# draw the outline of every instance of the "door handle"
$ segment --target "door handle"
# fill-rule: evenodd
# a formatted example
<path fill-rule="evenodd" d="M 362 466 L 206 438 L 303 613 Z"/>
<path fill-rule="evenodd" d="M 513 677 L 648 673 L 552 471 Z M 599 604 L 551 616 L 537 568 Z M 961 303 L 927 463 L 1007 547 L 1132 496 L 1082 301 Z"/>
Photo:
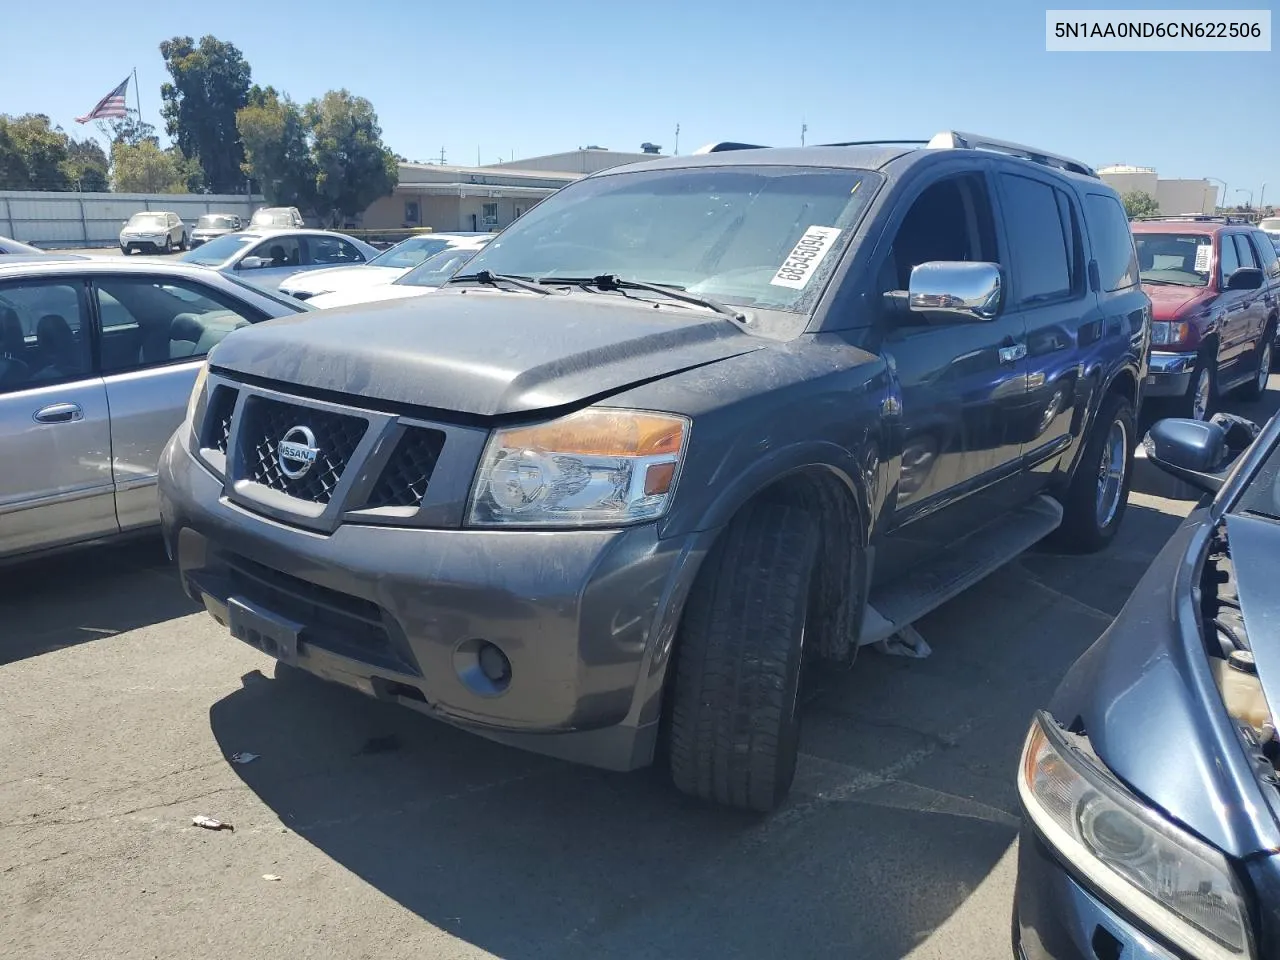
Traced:
<path fill-rule="evenodd" d="M 83 411 L 79 404 L 71 402 L 65 402 L 48 405 L 35 412 L 33 419 L 39 423 L 51 424 L 78 421 L 83 419 Z"/>
<path fill-rule="evenodd" d="M 1016 344 L 1001 346 L 999 349 L 999 358 L 1001 363 L 1012 363 L 1017 361 L 1026 357 L 1027 353 L 1027 348 L 1025 344 L 1018 343 Z"/>

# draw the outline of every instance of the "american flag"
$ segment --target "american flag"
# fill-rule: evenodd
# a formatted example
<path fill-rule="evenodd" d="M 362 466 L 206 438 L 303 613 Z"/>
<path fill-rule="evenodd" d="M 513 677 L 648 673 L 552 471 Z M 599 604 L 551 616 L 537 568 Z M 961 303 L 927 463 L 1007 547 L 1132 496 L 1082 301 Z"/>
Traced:
<path fill-rule="evenodd" d="M 127 116 L 125 101 L 126 92 L 129 82 L 129 78 L 127 78 L 100 101 L 87 115 L 75 118 L 77 122 L 82 124 L 92 120 L 104 118 L 123 118 Z"/>

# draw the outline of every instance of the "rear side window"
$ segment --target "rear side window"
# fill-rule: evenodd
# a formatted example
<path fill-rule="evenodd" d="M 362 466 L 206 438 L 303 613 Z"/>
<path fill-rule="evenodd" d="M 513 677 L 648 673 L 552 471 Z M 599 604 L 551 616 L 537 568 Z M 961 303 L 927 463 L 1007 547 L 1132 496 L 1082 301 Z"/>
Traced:
<path fill-rule="evenodd" d="M 1137 285 L 1139 281 L 1138 259 L 1127 217 L 1121 204 L 1112 195 L 1090 194 L 1085 198 L 1086 210 L 1102 291 L 1112 292 Z"/>
<path fill-rule="evenodd" d="M 1069 237 L 1074 235 L 1074 223 L 1063 221 L 1063 210 L 1055 188 L 1038 180 L 1012 174 L 1000 174 L 1005 220 L 1018 300 L 1022 304 L 1066 298 L 1072 294 L 1071 261 Z"/>
<path fill-rule="evenodd" d="M 91 347 L 80 284 L 65 282 L 25 282 L 0 286 L 0 394 L 84 378 L 91 374 Z"/>
<path fill-rule="evenodd" d="M 1261 267 L 1268 276 L 1273 277 L 1280 276 L 1280 259 L 1277 255 L 1274 243 L 1268 235 L 1261 231 L 1257 231 L 1253 234 L 1254 244 L 1261 261 Z"/>
<path fill-rule="evenodd" d="M 306 238 L 311 254 L 312 263 L 337 264 L 350 264 L 363 262 L 364 258 L 354 246 L 341 238 L 334 237 L 314 236 Z"/>
<path fill-rule="evenodd" d="M 1242 267 L 1257 268 L 1261 266 L 1257 259 L 1250 243 L 1249 237 L 1246 234 L 1240 233 L 1234 236 L 1239 261 Z"/>

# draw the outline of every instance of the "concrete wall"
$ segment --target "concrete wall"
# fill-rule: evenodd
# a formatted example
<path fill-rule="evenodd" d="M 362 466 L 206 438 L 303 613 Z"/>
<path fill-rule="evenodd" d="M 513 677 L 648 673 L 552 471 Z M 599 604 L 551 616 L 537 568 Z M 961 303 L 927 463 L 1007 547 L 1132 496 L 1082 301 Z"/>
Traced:
<path fill-rule="evenodd" d="M 1114 173 L 1103 171 L 1099 171 L 1100 178 L 1119 193 L 1122 197 L 1126 194 L 1133 192 L 1144 192 L 1156 198 L 1158 190 L 1158 179 L 1155 171 L 1145 171 Z"/>
<path fill-rule="evenodd" d="M 1215 212 L 1218 188 L 1203 180 L 1187 180 L 1159 179 L 1157 185 L 1156 198 L 1162 215 L 1200 214 L 1211 214 Z"/>
<path fill-rule="evenodd" d="M 71 193 L 14 191 L 0 191 L 0 235 L 40 247 L 51 248 L 101 247 L 117 245 L 121 224 L 135 213 L 148 210 L 177 212 L 191 230 L 199 217 L 207 213 L 224 212 L 248 219 L 256 208 L 264 204 L 264 197 L 240 195 Z"/>

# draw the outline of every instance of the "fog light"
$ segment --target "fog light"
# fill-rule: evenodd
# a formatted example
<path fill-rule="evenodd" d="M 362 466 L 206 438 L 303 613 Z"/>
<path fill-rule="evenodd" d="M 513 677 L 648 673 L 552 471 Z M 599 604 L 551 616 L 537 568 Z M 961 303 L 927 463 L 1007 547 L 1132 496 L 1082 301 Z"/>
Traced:
<path fill-rule="evenodd" d="M 511 676 L 511 665 L 509 660 L 499 647 L 489 642 L 484 642 L 478 652 L 479 665 L 486 678 L 499 687 L 504 687 L 509 683 Z"/>

